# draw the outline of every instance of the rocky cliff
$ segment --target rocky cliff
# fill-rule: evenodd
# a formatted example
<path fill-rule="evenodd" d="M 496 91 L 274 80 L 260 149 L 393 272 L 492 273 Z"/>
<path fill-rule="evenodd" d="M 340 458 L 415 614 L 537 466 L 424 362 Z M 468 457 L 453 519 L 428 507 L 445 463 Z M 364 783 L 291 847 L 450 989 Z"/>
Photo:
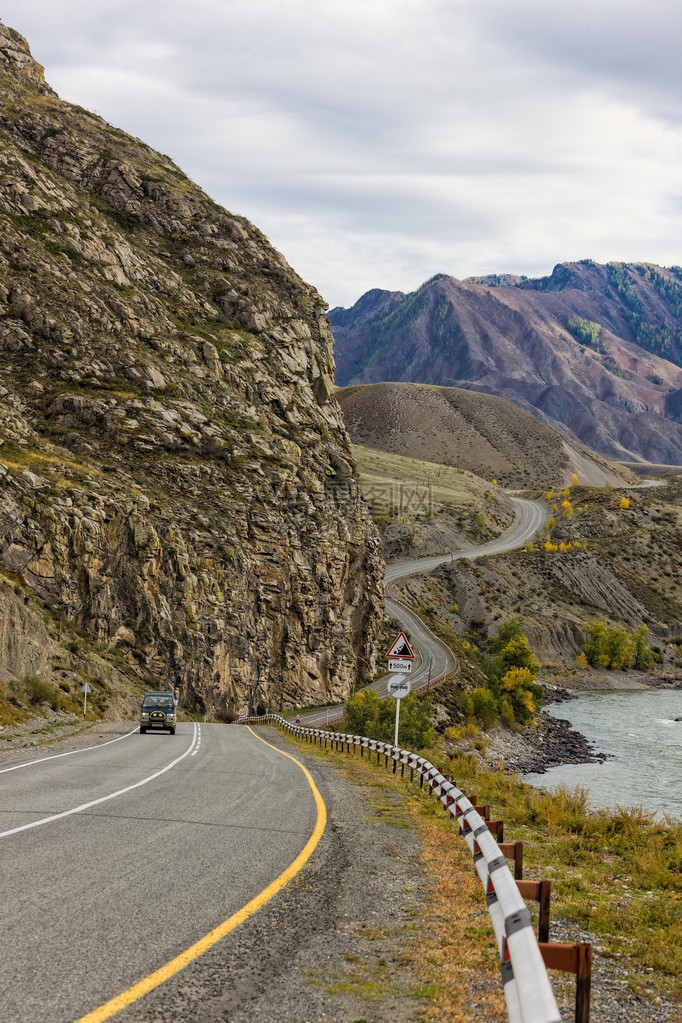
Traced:
<path fill-rule="evenodd" d="M 504 397 L 602 456 L 621 461 L 682 464 L 682 267 L 664 268 L 645 263 L 600 265 L 587 260 L 557 266 L 550 276 L 535 280 L 499 275 L 462 281 L 440 274 L 409 295 L 372 290 L 350 309 L 332 309 L 330 319 L 336 340 L 337 383 L 343 386 L 388 381 L 454 386 Z"/>
<path fill-rule="evenodd" d="M 49 623 L 53 643 L 60 616 L 146 685 L 175 685 L 188 707 L 228 717 L 258 705 L 276 707 L 341 699 L 372 673 L 382 603 L 381 568 L 375 532 L 365 512 L 340 411 L 332 393 L 332 340 L 323 303 L 249 222 L 218 207 L 169 160 L 85 110 L 62 102 L 46 83 L 21 36 L 0 24 L 0 566 Z"/>

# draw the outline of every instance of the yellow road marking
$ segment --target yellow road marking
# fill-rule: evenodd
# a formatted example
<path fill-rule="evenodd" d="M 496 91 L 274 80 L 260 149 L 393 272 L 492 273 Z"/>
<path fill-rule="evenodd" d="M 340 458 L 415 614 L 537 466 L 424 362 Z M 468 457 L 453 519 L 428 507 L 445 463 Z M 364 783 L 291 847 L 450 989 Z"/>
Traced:
<path fill-rule="evenodd" d="M 303 850 L 284 872 L 257 896 L 236 913 L 178 956 L 159 969 L 99 1008 L 80 1018 L 76 1023 L 101 1023 L 132 1004 L 179 972 L 230 933 L 270 900 L 299 872 L 308 860 L 322 837 L 326 824 L 326 806 L 309 772 L 300 761 L 267 742 L 249 728 L 253 735 L 266 745 L 293 761 L 303 772 L 313 793 L 317 809 L 317 820 L 314 831 Z"/>

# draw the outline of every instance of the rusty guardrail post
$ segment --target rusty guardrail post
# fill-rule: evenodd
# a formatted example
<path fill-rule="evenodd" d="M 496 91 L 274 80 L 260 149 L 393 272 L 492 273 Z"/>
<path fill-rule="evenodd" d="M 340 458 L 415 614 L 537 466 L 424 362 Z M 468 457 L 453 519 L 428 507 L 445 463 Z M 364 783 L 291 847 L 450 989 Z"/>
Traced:
<path fill-rule="evenodd" d="M 498 844 L 501 852 L 506 858 L 514 860 L 514 876 L 517 881 L 523 877 L 523 841 L 516 841 L 514 842 L 499 842 Z"/>
<path fill-rule="evenodd" d="M 528 899 L 539 903 L 538 943 L 549 943 L 550 908 L 551 898 L 551 881 L 547 880 L 537 881 L 529 881 L 517 880 L 517 886 L 524 899 Z"/>
<path fill-rule="evenodd" d="M 592 954 L 592 946 L 588 943 L 581 942 L 568 944 L 554 943 L 539 943 L 540 951 L 546 968 L 576 974 L 576 998 L 575 1023 L 589 1023 L 591 984 Z"/>

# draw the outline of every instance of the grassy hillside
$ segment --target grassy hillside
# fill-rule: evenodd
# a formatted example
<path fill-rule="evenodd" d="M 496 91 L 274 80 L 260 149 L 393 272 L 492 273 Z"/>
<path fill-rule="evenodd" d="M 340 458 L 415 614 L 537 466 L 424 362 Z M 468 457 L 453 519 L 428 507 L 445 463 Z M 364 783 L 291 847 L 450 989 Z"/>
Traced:
<path fill-rule="evenodd" d="M 353 442 L 389 453 L 463 469 L 489 480 L 495 479 L 504 487 L 525 488 L 567 485 L 575 472 L 582 482 L 599 486 L 608 481 L 615 485 L 633 478 L 630 471 L 603 460 L 563 436 L 536 416 L 504 399 L 456 388 L 404 383 L 381 383 L 337 389 L 336 395 L 342 408 L 347 429 Z"/>
<path fill-rule="evenodd" d="M 418 554 L 435 553 L 455 547 L 469 540 L 484 540 L 504 529 L 513 519 L 512 504 L 502 489 L 467 470 L 383 451 L 362 445 L 352 444 L 352 454 L 357 466 L 364 494 L 374 520 L 381 532 L 385 553 L 389 555 L 411 551 Z"/>

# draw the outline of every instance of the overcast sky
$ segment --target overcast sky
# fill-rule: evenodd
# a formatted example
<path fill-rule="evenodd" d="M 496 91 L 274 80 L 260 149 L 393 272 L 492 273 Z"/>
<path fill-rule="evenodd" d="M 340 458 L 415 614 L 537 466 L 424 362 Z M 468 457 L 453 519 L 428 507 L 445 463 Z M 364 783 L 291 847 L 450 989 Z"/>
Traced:
<path fill-rule="evenodd" d="M 682 5 L 672 0 L 359 0 L 0 0 L 0 19 L 26 36 L 50 83 L 63 98 L 87 107 L 170 156 L 220 204 L 253 220 L 304 278 L 314 284 L 331 305 L 350 305 L 370 287 L 410 291 L 438 271 L 461 277 L 494 271 L 544 275 L 559 261 L 587 258 L 682 264 L 682 79 L 680 72 Z"/>

